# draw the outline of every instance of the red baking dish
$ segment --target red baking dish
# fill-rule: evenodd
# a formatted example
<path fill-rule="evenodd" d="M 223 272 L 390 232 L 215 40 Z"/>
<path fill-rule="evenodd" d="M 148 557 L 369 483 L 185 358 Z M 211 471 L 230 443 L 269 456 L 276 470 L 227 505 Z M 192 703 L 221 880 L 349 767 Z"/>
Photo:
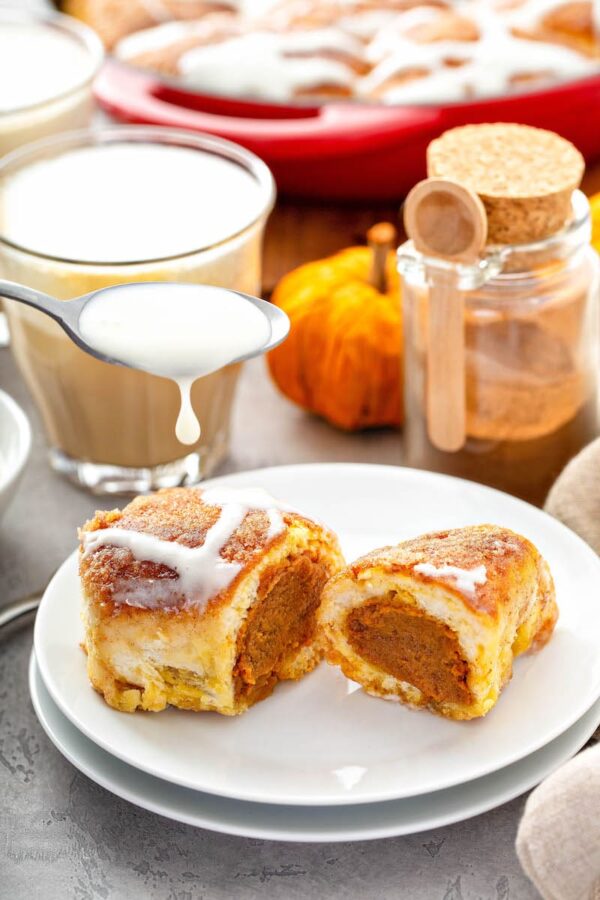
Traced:
<path fill-rule="evenodd" d="M 498 121 L 517 122 L 552 129 L 572 141 L 589 161 L 600 157 L 600 75 L 543 90 L 494 99 L 446 106 L 408 107 L 333 102 L 319 106 L 285 106 L 202 95 L 175 87 L 146 72 L 110 60 L 99 75 L 95 87 L 97 99 L 111 115 L 126 122 L 162 125 L 212 133 L 236 142 L 255 152 L 271 167 L 281 192 L 302 197 L 348 199 L 391 199 L 402 196 L 425 173 L 425 149 L 430 140 L 448 128 L 467 123 Z"/>

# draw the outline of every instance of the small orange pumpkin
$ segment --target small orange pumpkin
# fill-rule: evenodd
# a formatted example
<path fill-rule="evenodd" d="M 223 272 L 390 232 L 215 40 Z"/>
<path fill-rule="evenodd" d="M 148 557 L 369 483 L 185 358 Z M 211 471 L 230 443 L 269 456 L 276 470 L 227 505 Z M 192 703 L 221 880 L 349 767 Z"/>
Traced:
<path fill-rule="evenodd" d="M 389 223 L 379 223 L 368 232 L 369 247 L 350 247 L 329 258 L 302 265 L 285 276 L 276 287 L 272 299 L 291 319 L 289 339 L 269 354 L 268 363 L 273 380 L 284 395 L 306 410 L 321 416 L 337 427 L 350 431 L 381 426 L 401 426 L 403 418 L 401 355 L 402 345 L 401 310 L 399 283 L 394 253 L 395 229 Z"/>

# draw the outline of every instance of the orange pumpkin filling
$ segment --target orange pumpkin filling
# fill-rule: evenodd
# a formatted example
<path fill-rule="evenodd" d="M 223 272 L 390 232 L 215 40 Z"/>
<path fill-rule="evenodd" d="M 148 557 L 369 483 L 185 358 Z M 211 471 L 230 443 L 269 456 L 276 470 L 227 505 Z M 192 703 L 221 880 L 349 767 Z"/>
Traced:
<path fill-rule="evenodd" d="M 381 598 L 377 598 L 351 610 L 347 617 L 346 624 L 348 640 L 354 651 L 372 665 L 400 680 L 407 682 L 420 690 L 427 700 L 465 704 L 471 703 L 471 694 L 467 684 L 468 666 L 462 655 L 456 635 L 450 628 L 416 607 L 394 604 L 394 593 Z"/>
<path fill-rule="evenodd" d="M 269 570 L 262 577 L 257 599 L 250 611 L 238 637 L 238 657 L 236 665 L 236 691 L 238 698 L 243 695 L 248 696 L 255 702 L 269 695 L 279 679 L 282 668 L 292 655 L 313 639 L 316 623 L 316 613 L 320 603 L 322 588 L 329 575 L 323 563 L 317 562 L 307 555 L 303 555 L 293 560 L 287 567 Z"/>

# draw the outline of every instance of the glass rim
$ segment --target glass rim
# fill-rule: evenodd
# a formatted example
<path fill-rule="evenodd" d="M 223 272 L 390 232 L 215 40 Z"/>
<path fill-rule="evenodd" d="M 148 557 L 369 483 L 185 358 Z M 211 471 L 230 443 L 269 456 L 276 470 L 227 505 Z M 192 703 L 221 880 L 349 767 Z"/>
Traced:
<path fill-rule="evenodd" d="M 105 52 L 103 44 L 96 32 L 86 24 L 70 16 L 48 10 L 22 10 L 12 7 L 0 8 L 0 26 L 5 23 L 46 25 L 58 30 L 79 42 L 90 56 L 91 62 L 90 70 L 71 87 L 30 104 L 0 111 L 0 123 L 9 118 L 32 112 L 65 99 L 76 93 L 94 81 L 105 59 Z"/>
<path fill-rule="evenodd" d="M 117 143 L 141 143 L 183 147 L 213 154 L 229 160 L 246 170 L 256 181 L 261 191 L 259 212 L 245 225 L 221 240 L 167 256 L 115 261 L 73 258 L 44 253 L 11 240 L 2 234 L 0 222 L 0 248 L 4 246 L 33 258 L 37 258 L 75 267 L 91 267 L 102 270 L 152 265 L 189 258 L 201 253 L 205 253 L 228 244 L 247 232 L 269 214 L 275 204 L 276 190 L 274 178 L 268 166 L 252 152 L 231 141 L 202 132 L 192 132 L 181 129 L 149 125 L 119 125 L 96 128 L 87 128 L 58 134 L 35 141 L 18 148 L 0 159 L 0 196 L 2 179 L 34 162 L 54 150 L 56 156 L 71 149 Z"/>

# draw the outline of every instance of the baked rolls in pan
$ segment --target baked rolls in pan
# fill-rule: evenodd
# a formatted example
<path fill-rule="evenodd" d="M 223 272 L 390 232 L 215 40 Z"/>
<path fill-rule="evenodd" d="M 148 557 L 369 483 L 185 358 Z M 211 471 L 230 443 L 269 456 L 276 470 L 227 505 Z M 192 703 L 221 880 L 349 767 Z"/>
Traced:
<path fill-rule="evenodd" d="M 551 636 L 558 615 L 552 578 L 547 565 L 531 542 L 506 528 L 484 525 L 430 534 L 375 551 L 348 566 L 330 580 L 324 589 L 320 614 L 328 661 L 341 667 L 346 676 L 362 685 L 368 693 L 430 710 L 453 719 L 470 719 L 485 715 L 493 707 L 512 672 L 513 659 L 522 652 L 541 648 Z"/>
<path fill-rule="evenodd" d="M 176 488 L 137 498 L 121 511 L 100 512 L 81 529 L 80 569 L 88 672 L 92 685 L 112 707 L 124 711 L 164 709 L 168 705 L 193 710 L 210 710 L 235 716 L 269 695 L 280 680 L 298 679 L 315 667 L 323 653 L 316 633 L 317 615 L 323 585 L 345 564 L 336 537 L 323 526 L 281 506 L 261 490 Z"/>

